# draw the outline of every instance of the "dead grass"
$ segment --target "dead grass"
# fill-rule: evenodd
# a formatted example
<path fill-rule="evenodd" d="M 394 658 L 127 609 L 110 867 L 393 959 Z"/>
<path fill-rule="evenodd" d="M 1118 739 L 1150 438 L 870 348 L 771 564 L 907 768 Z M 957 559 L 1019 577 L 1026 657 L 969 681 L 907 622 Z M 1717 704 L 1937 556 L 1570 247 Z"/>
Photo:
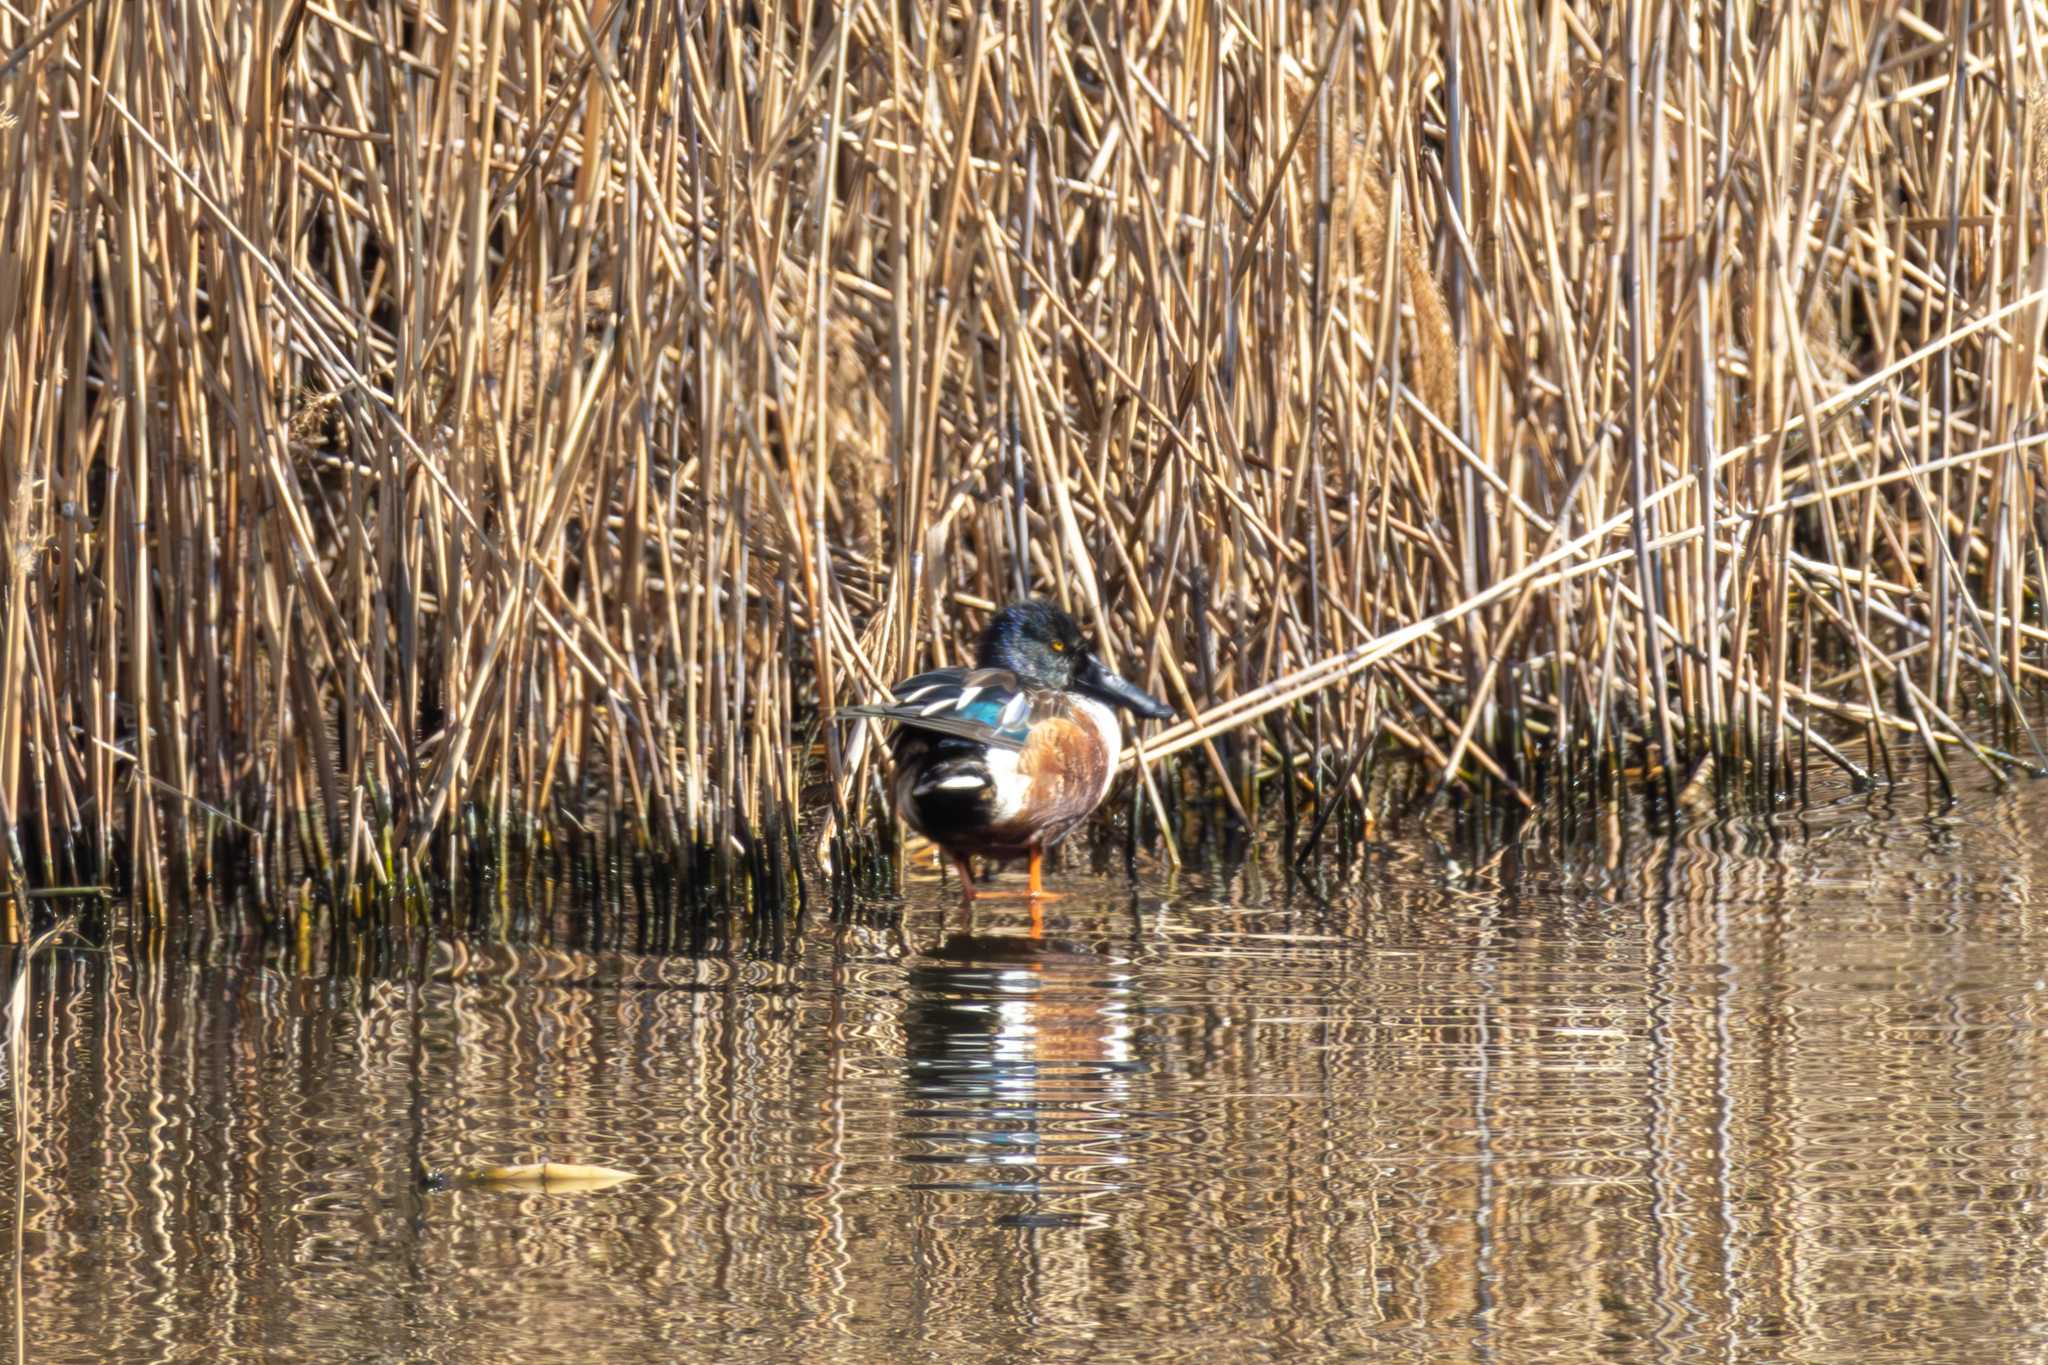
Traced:
<path fill-rule="evenodd" d="M 1368 745 L 1398 744 L 1473 799 L 1535 804 L 1649 770 L 1675 782 L 1704 755 L 1760 792 L 1784 791 L 1810 762 L 1950 749 L 2007 769 L 1972 718 L 2007 718 L 2040 675 L 2041 41 L 2030 10 L 1996 11 L 1961 37 L 1890 5 L 1304 7 L 1159 3 L 1030 7 L 542 4 L 205 4 L 0 6 L 0 489 L 7 501 L 0 696 L 0 815 L 13 879 L 95 882 L 120 848 L 154 889 L 249 854 L 358 885 L 402 885 L 455 868 L 458 812 L 489 840 L 562 818 L 600 819 L 641 847 L 708 847 L 727 876 L 808 798 L 851 829 L 875 809 L 873 738 L 816 718 L 933 658 L 955 659 L 991 604 L 1030 589 L 1073 606 L 1130 674 L 1190 716 L 1146 745 L 1173 784 L 1214 782 L 1245 815 L 1277 791 L 1309 812 L 1343 796 Z"/>

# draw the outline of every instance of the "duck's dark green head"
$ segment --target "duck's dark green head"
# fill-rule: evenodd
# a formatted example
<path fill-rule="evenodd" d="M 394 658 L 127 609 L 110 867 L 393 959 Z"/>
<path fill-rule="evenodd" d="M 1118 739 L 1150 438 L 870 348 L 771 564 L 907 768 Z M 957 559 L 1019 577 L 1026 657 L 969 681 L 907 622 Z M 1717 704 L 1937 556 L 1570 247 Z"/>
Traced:
<path fill-rule="evenodd" d="M 1057 608 L 1043 602 L 1019 602 L 1006 606 L 993 617 L 981 636 L 977 653 L 978 666 L 1008 670 L 1027 683 L 1042 688 L 1080 693 L 1153 719 L 1171 719 L 1175 714 L 1171 707 L 1103 666 L 1073 618 Z"/>

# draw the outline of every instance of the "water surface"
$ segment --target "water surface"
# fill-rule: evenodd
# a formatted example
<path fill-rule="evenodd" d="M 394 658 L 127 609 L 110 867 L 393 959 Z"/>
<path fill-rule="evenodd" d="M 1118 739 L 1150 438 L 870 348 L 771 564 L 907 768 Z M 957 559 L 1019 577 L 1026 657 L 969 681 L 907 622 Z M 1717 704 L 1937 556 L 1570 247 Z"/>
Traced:
<path fill-rule="evenodd" d="M 655 957 L 590 944 L 592 919 L 571 904 L 515 944 L 479 932 L 435 944 L 428 971 L 305 972 L 289 951 L 237 932 L 57 953 L 32 970 L 23 1332 L 35 1360 L 1551 1360 L 1934 1361 L 2039 1359 L 2048 1315 L 2048 1100 L 2042 1089 L 2048 934 L 2029 901 L 2048 863 L 2048 784 L 1931 810 L 1918 794 L 1849 798 L 1807 813 L 1572 849 L 1513 848 L 1471 870 L 1451 869 L 1420 840 L 1393 840 L 1358 877 L 1310 891 L 1261 866 L 1143 871 L 1138 883 L 1064 868 L 1046 943 L 1026 944 L 1018 905 L 991 905 L 963 935 L 946 887 L 913 878 L 907 903 L 848 926 L 813 918 L 782 959 Z M 585 1195 L 422 1189 L 417 1172 L 546 1159 L 596 1162 L 641 1173 L 636 1182 Z"/>

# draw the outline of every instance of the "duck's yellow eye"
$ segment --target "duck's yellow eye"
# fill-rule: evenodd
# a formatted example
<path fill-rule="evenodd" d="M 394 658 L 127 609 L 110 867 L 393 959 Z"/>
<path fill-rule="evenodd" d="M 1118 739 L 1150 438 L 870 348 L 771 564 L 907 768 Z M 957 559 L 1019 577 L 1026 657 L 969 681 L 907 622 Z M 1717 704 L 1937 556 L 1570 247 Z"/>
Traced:
<path fill-rule="evenodd" d="M 1066 648 L 1063 642 L 1055 640 L 1050 643 L 1051 649 L 1055 652 L 1064 652 Z"/>

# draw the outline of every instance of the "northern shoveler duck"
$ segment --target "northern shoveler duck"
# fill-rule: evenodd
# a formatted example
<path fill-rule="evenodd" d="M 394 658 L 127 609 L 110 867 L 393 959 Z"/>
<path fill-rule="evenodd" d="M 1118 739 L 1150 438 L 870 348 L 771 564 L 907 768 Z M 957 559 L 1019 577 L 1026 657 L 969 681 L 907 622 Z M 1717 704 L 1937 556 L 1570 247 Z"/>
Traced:
<path fill-rule="evenodd" d="M 1121 740 L 1117 706 L 1155 720 L 1174 717 L 1173 708 L 1103 666 L 1070 615 L 1046 603 L 1022 602 L 1006 606 L 991 619 L 978 644 L 975 667 L 934 669 L 896 684 L 890 704 L 843 707 L 841 715 L 894 721 L 895 804 L 908 825 L 946 850 L 960 873 L 964 901 L 972 903 L 976 890 L 967 860 L 973 853 L 1005 860 L 1028 855 L 1035 926 L 1044 851 L 1080 824 L 1108 793 Z"/>

